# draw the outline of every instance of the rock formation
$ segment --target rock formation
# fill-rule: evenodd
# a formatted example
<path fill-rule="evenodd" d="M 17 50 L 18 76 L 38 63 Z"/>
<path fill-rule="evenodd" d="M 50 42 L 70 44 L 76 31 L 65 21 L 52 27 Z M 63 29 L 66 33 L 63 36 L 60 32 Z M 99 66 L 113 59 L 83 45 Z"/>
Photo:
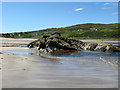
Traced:
<path fill-rule="evenodd" d="M 60 33 L 55 32 L 49 35 L 45 35 L 41 38 L 37 40 L 30 43 L 30 45 L 29 43 L 27 47 L 31 48 L 35 48 L 41 53 L 47 53 L 52 54 L 60 52 L 70 51 L 83 50 L 96 51 L 107 52 L 112 53 L 118 51 L 120 51 L 120 48 L 118 47 L 116 47 L 110 44 L 106 43 L 89 43 L 83 42 L 79 40 L 64 38 L 62 37 Z"/>

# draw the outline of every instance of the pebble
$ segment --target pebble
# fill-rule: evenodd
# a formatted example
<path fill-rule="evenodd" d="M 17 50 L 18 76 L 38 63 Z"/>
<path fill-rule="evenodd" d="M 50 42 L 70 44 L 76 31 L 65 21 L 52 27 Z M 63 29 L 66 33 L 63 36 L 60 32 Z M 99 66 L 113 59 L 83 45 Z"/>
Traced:
<path fill-rule="evenodd" d="M 1 51 L 0 54 L 3 54 Z"/>

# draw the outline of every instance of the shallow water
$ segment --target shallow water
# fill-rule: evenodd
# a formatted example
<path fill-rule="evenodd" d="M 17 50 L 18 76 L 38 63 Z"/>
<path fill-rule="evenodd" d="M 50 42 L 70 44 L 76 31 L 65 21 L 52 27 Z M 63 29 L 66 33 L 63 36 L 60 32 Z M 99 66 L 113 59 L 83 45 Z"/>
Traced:
<path fill-rule="evenodd" d="M 21 50 L 3 50 L 3 52 L 10 53 L 12 53 L 22 55 L 32 55 L 30 54 L 35 53 L 35 51 L 31 49 L 23 49 Z"/>
<path fill-rule="evenodd" d="M 118 87 L 118 57 L 120 56 L 120 52 L 112 53 L 114 54 L 109 54 L 101 52 L 82 51 L 76 51 L 67 53 L 63 53 L 58 55 L 42 55 L 40 56 L 32 54 L 36 52 L 36 51 L 32 49 L 28 49 L 26 50 L 12 50 L 2 51 L 5 52 L 12 53 L 16 54 L 32 56 L 38 58 L 37 62 L 36 60 L 28 61 L 32 66 L 32 62 L 33 64 L 33 66 L 28 69 L 32 68 L 33 70 L 28 71 L 26 72 L 30 74 L 27 76 L 25 75 L 21 77 L 28 78 L 30 78 L 30 80 L 23 80 L 25 81 L 23 82 L 28 84 L 28 87 L 82 87 L 80 88 L 85 87 L 109 87 L 107 88 L 114 87 Z M 45 66 L 39 66 L 39 63 L 43 63 L 47 65 Z M 22 84 L 21 84 L 21 85 L 25 86 Z M 19 84 L 18 81 L 17 83 Z M 21 79 L 22 81 L 22 78 Z"/>
<path fill-rule="evenodd" d="M 54 55 L 43 55 L 41 56 L 45 59 L 56 59 L 60 58 L 58 59 L 70 60 L 68 61 L 73 60 L 74 62 L 78 60 L 79 62 L 79 59 L 84 59 L 85 58 L 89 60 L 89 56 L 90 57 L 94 59 L 95 61 L 95 59 L 111 64 L 109 63 L 113 64 L 111 63 L 116 64 L 118 64 L 118 59 L 120 56 L 120 52 L 117 52 L 110 54 L 102 52 L 98 52 L 88 51 L 70 51 L 72 52 L 63 53 L 56 55 L 58 54 Z M 2 52 L 12 53 L 17 54 L 24 55 L 37 56 L 38 58 L 40 57 L 37 55 L 37 51 L 33 50 L 35 49 L 27 49 L 25 50 L 5 50 Z M 86 58 L 87 56 L 88 58 Z"/>

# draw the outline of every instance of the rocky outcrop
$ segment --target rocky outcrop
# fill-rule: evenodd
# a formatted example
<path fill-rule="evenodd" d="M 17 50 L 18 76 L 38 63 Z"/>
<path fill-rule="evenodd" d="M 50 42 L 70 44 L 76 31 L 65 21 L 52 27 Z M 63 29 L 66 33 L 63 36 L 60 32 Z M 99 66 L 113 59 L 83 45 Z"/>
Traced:
<path fill-rule="evenodd" d="M 107 43 L 88 43 L 73 39 L 63 38 L 60 33 L 55 32 L 49 35 L 45 35 L 41 38 L 37 40 L 32 42 L 29 44 L 28 45 L 29 48 L 35 48 L 41 53 L 50 53 L 52 54 L 60 52 L 68 51 L 83 50 L 97 51 L 106 52 L 112 53 L 113 52 L 120 51 L 120 48 L 119 48 Z"/>

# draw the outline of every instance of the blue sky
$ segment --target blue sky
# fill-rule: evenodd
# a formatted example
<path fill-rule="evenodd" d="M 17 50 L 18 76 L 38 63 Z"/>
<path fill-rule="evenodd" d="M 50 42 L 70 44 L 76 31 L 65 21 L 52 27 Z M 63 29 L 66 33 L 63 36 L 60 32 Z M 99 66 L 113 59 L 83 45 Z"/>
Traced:
<path fill-rule="evenodd" d="M 43 29 L 48 28 L 53 28 L 69 26 L 77 24 L 88 23 L 117 23 L 118 21 L 118 7 L 117 2 L 3 2 L 2 5 L 2 25 L 3 27 L 2 32 L 17 32 L 30 31 Z"/>

